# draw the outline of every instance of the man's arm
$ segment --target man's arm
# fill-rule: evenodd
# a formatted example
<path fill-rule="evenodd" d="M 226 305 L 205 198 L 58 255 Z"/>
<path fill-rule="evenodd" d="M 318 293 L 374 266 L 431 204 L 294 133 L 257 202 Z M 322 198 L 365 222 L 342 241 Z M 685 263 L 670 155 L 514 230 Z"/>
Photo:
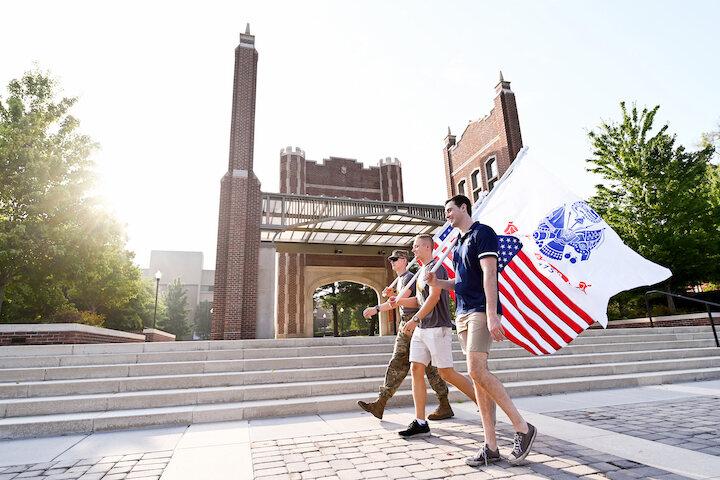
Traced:
<path fill-rule="evenodd" d="M 404 294 L 402 298 L 398 299 L 394 295 L 387 301 L 375 306 L 367 307 L 363 312 L 363 316 L 368 319 L 382 311 L 387 311 L 395 309 L 398 306 L 411 307 L 417 307 L 418 305 L 415 297 L 407 298 L 410 293 L 409 288 Z"/>
<path fill-rule="evenodd" d="M 492 336 L 495 341 L 500 341 L 505 338 L 497 311 L 498 288 L 497 281 L 497 258 L 493 255 L 483 256 L 479 261 L 483 274 L 483 284 L 486 300 L 486 315 L 488 328 Z"/>
<path fill-rule="evenodd" d="M 445 280 L 437 278 L 437 275 L 433 272 L 428 272 L 425 276 L 425 282 L 432 287 L 453 291 L 455 288 L 455 284 L 456 278 L 450 279 L 445 279 Z"/>
<path fill-rule="evenodd" d="M 406 335 L 411 335 L 415 328 L 423 318 L 432 312 L 439 300 L 442 289 L 435 287 L 431 287 L 429 295 L 425 302 L 420 309 L 405 325 L 403 330 Z"/>

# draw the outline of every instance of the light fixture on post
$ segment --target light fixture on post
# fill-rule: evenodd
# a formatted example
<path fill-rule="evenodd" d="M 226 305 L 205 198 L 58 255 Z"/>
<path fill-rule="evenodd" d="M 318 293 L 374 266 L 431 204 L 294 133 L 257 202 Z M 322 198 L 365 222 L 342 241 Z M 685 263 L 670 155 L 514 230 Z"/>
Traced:
<path fill-rule="evenodd" d="M 155 303 L 154 307 L 153 324 L 153 329 L 157 328 L 156 327 L 156 321 L 157 307 L 158 301 L 159 283 L 162 276 L 162 273 L 158 270 L 155 274 L 156 284 L 156 288 Z"/>

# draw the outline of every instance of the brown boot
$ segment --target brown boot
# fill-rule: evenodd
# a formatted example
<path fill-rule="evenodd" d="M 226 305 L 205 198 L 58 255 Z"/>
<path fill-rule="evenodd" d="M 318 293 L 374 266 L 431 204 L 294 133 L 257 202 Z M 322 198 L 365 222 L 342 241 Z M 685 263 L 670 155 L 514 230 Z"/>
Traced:
<path fill-rule="evenodd" d="M 439 397 L 439 404 L 436 410 L 428 416 L 428 420 L 441 420 L 448 419 L 454 416 L 454 413 L 450 405 L 447 397 Z"/>
<path fill-rule="evenodd" d="M 358 401 L 357 404 L 365 411 L 370 413 L 379 419 L 382 419 L 387 399 L 386 397 L 381 396 L 374 402 L 369 403 L 361 401 Z"/>

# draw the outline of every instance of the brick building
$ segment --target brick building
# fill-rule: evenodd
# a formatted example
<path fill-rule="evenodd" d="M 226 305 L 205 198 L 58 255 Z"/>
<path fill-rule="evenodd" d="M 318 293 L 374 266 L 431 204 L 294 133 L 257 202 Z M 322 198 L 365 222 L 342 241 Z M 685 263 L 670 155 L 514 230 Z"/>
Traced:
<path fill-rule="evenodd" d="M 500 72 L 500 79 L 495 88 L 494 108 L 484 117 L 467 125 L 459 140 L 448 130 L 448 134 L 445 138 L 444 161 L 448 197 L 458 194 L 464 194 L 474 202 L 482 191 L 489 191 L 508 168 L 523 146 L 515 95 L 510 86 L 510 82 L 506 81 Z"/>
<path fill-rule="evenodd" d="M 380 160 L 378 166 L 367 168 L 354 159 L 331 157 L 320 162 L 305 159 L 305 152 L 299 148 L 286 147 L 280 154 L 280 193 L 397 202 L 403 202 L 402 174 L 401 163 L 396 159 L 388 158 Z M 276 323 L 276 337 L 308 336 L 312 327 L 307 321 L 307 312 L 311 306 L 312 292 L 320 285 L 304 276 L 309 267 L 319 267 L 348 270 L 386 269 L 385 284 L 391 283 L 393 276 L 383 255 L 337 255 L 278 252 Z M 343 273 L 338 271 L 336 275 L 340 281 Z"/>
<path fill-rule="evenodd" d="M 211 339 L 313 337 L 313 312 L 312 295 L 319 286 L 338 281 L 351 281 L 370 286 L 378 293 L 395 278 L 385 258 L 393 248 L 408 248 L 416 234 L 432 232 L 445 222 L 442 206 L 404 204 L 402 168 L 398 159 L 384 158 L 376 166 L 366 167 L 355 159 L 330 157 L 320 162 L 306 159 L 303 149 L 287 147 L 280 151 L 280 194 L 261 192 L 260 183 L 253 171 L 254 126 L 258 53 L 248 27 L 236 47 L 230 146 L 228 169 L 221 181 L 214 299 Z M 458 142 L 448 131 L 444 152 L 449 195 L 462 191 L 472 198 L 492 186 L 508 167 L 522 146 L 514 94 L 502 76 L 497 86 L 494 109 L 484 118 L 469 124 Z M 380 334 L 393 333 L 394 314 L 384 311 L 380 318 Z"/>

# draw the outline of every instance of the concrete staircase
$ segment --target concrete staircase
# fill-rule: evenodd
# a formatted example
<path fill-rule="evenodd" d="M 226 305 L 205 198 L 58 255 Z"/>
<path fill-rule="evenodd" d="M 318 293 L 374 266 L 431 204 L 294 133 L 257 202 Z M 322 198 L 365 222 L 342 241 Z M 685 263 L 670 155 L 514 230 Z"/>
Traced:
<path fill-rule="evenodd" d="M 172 425 L 355 410 L 357 400 L 375 398 L 392 351 L 394 336 L 271 340 L 0 347 L 0 438 L 17 438 Z M 720 378 L 720 347 L 716 349 L 710 327 L 677 327 L 673 328 L 641 328 L 586 331 L 569 346 L 549 357 L 534 357 L 508 342 L 495 345 L 489 365 L 514 397 Z M 409 376 L 390 404 L 412 404 Z M 458 343 L 454 343 L 455 368 L 467 371 Z M 467 400 L 457 390 L 450 390 L 455 401 Z"/>

